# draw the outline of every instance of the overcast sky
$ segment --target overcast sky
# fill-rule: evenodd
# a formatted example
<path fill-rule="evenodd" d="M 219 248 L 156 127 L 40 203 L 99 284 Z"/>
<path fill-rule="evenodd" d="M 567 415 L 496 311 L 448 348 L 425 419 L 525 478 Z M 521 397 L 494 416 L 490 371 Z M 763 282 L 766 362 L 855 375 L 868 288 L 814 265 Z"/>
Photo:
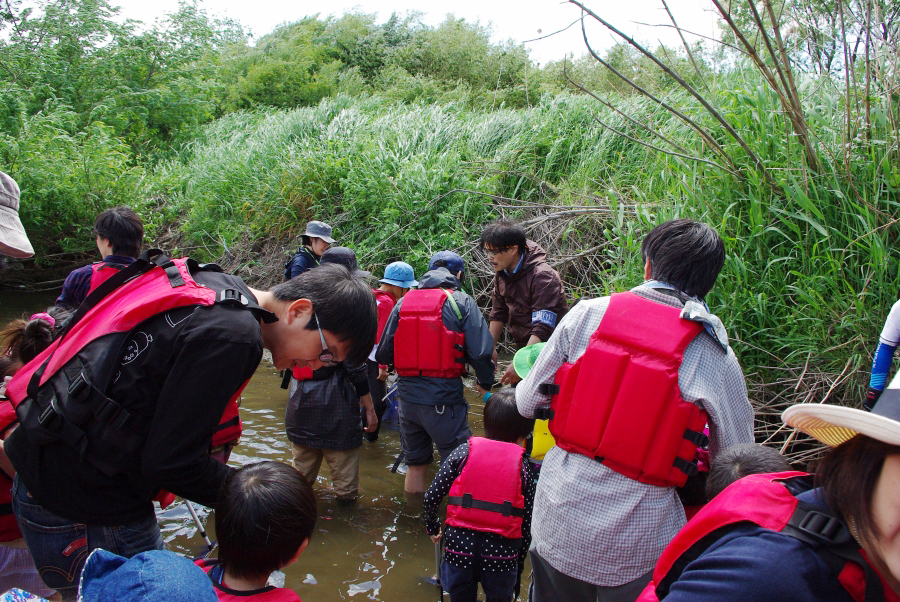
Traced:
<path fill-rule="evenodd" d="M 201 0 L 201 7 L 211 14 L 236 19 L 258 37 L 270 32 L 281 23 L 296 21 L 306 16 L 318 14 L 322 17 L 330 15 L 340 16 L 347 12 L 377 13 L 377 22 L 384 22 L 393 12 L 420 11 L 425 13 L 423 20 L 428 25 L 438 25 L 449 12 L 470 22 L 491 23 L 495 41 L 510 39 L 520 42 L 544 36 L 567 27 L 580 16 L 580 10 L 573 5 L 555 0 L 529 0 L 524 2 L 508 0 L 458 0 L 446 3 L 425 3 L 408 0 L 333 0 L 327 3 L 283 0 Z M 656 24 L 671 24 L 660 0 L 587 0 L 586 5 L 618 28 L 654 46 L 658 39 L 669 45 L 681 45 L 672 28 L 638 26 L 637 22 Z M 541 63 L 561 58 L 570 52 L 579 57 L 585 52 L 580 26 L 576 24 L 566 32 L 527 44 L 532 60 Z M 717 29 L 709 0 L 668 0 L 668 4 L 681 28 L 713 36 Z M 121 16 L 149 22 L 177 9 L 177 0 L 111 0 L 111 4 L 121 6 Z M 613 41 L 610 34 L 595 28 L 589 34 L 593 46 L 599 50 L 608 47 Z"/>

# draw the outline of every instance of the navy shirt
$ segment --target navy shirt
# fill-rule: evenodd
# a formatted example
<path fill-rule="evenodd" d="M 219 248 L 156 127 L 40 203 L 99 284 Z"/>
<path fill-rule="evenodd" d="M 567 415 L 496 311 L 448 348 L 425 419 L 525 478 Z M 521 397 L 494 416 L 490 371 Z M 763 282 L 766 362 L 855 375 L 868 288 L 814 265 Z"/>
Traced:
<path fill-rule="evenodd" d="M 66 277 L 60 296 L 56 299 L 56 305 L 73 309 L 77 308 L 84 300 L 89 292 L 92 273 L 92 264 L 90 264 L 74 270 Z M 109 255 L 102 260 L 102 263 L 124 266 L 134 262 L 135 258 L 128 256 Z"/>

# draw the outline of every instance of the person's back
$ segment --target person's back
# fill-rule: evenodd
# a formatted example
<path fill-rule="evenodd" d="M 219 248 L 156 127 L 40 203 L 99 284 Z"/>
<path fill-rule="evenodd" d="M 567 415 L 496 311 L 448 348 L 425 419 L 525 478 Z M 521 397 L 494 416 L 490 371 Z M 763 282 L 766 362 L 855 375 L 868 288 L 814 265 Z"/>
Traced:
<path fill-rule="evenodd" d="M 144 231 L 140 217 L 130 208 L 122 206 L 106 210 L 97 217 L 93 229 L 96 245 L 102 257 L 101 261 L 74 270 L 69 274 L 64 282 L 61 293 L 56 301 L 57 305 L 74 309 L 82 303 L 89 293 L 121 269 L 134 262 L 140 254 Z"/>
<path fill-rule="evenodd" d="M 524 453 L 524 442 L 534 426 L 534 420 L 523 418 L 516 409 L 513 389 L 506 388 L 489 397 L 484 408 L 485 437 L 473 437 L 453 451 L 443 464 L 425 494 L 423 518 L 428 533 L 436 543 L 443 539 L 444 553 L 441 569 L 441 587 L 450 594 L 451 602 L 468 602 L 476 600 L 477 584 L 481 583 L 488 602 L 510 601 L 517 587 L 531 538 L 531 518 L 535 486 L 533 470 Z M 437 510 L 444 496 L 448 496 L 447 518 L 443 531 L 437 516 Z"/>
<path fill-rule="evenodd" d="M 517 404 L 523 416 L 546 416 L 557 445 L 545 454 L 535 504 L 535 522 L 532 564 L 535 568 L 535 599 L 593 600 L 599 595 L 614 600 L 634 599 L 649 579 L 649 572 L 661 551 L 686 520 L 675 489 L 697 467 L 691 463 L 707 419 L 711 427 L 710 454 L 714 458 L 720 448 L 752 441 L 752 413 L 741 371 L 720 321 L 707 311 L 702 299 L 712 287 L 724 261 L 724 248 L 718 235 L 705 225 L 685 220 L 677 220 L 657 226 L 643 241 L 646 282 L 626 293 L 580 302 L 568 313 L 542 350 L 527 378 L 517 388 Z M 591 508 L 604 508 L 600 515 Z"/>
<path fill-rule="evenodd" d="M 433 256 L 429 266 L 433 268 L 419 279 L 419 289 L 411 291 L 398 301 L 389 317 L 376 352 L 376 359 L 379 363 L 396 367 L 400 379 L 398 384 L 401 410 L 401 438 L 408 468 L 405 483 L 406 492 L 420 492 L 426 490 L 425 473 L 427 465 L 433 462 L 433 443 L 437 448 L 442 460 L 471 435 L 461 377 L 467 363 L 474 369 L 477 383 L 484 389 L 489 389 L 493 382 L 493 341 L 488 326 L 473 299 L 460 290 L 460 277 L 464 276 L 463 260 L 454 252 L 442 251 Z M 437 265 L 450 259 L 452 265 Z"/>
<path fill-rule="evenodd" d="M 232 602 L 252 600 L 260 602 L 300 602 L 299 596 L 293 590 L 266 585 L 271 572 L 282 569 L 295 561 L 307 546 L 317 519 L 316 500 L 310 485 L 302 475 L 291 467 L 277 462 L 268 461 L 247 465 L 231 474 L 223 484 L 216 506 L 215 526 L 218 543 L 218 560 L 203 559 L 196 562 L 209 574 L 220 602 Z"/>

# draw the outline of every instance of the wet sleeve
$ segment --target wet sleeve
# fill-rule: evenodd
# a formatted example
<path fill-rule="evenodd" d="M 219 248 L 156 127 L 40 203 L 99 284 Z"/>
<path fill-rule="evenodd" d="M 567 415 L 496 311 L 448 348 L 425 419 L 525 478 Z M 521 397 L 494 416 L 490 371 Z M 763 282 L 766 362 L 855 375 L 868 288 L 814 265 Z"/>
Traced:
<path fill-rule="evenodd" d="M 441 524 L 437 515 L 437 511 L 444 497 L 448 495 L 455 479 L 460 475 L 462 466 L 468 455 L 468 443 L 463 443 L 452 452 L 441 466 L 432 483 L 425 493 L 422 516 L 428 535 L 436 535 L 441 529 Z"/>
<path fill-rule="evenodd" d="M 377 362 L 384 365 L 393 366 L 394 360 L 394 339 L 396 332 L 399 319 L 399 313 L 402 303 L 402 299 L 397 302 L 391 313 L 386 324 L 379 343 L 376 349 L 375 356 Z"/>
<path fill-rule="evenodd" d="M 172 368 L 161 390 L 142 458 L 142 474 L 148 481 L 182 497 L 210 507 L 215 505 L 219 489 L 230 468 L 210 457 L 208 453 L 214 431 L 229 401 L 245 381 L 251 377 L 261 359 L 262 350 L 257 344 L 199 338 L 185 341 L 179 347 Z"/>
<path fill-rule="evenodd" d="M 537 336 L 542 341 L 547 341 L 555 328 L 560 317 L 558 313 L 561 303 L 565 298 L 562 282 L 557 273 L 550 269 L 543 269 L 536 274 L 533 282 L 531 316 L 531 327 L 530 336 Z"/>

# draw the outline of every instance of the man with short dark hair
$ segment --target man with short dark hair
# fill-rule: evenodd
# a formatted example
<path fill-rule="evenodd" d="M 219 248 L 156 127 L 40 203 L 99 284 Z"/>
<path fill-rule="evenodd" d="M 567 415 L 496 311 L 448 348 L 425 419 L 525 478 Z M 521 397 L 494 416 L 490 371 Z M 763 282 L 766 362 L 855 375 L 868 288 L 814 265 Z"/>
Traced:
<path fill-rule="evenodd" d="M 96 245 L 101 254 L 102 260 L 72 271 L 66 278 L 60 295 L 56 301 L 57 305 L 74 309 L 78 307 L 91 291 L 104 281 L 124 267 L 131 264 L 140 255 L 144 231 L 140 217 L 130 207 L 120 206 L 103 211 L 96 219 L 93 229 Z"/>
<path fill-rule="evenodd" d="M 655 227 L 642 243 L 645 282 L 628 292 L 578 303 L 566 316 L 547 342 L 524 381 L 515 389 L 518 408 L 523 417 L 546 417 L 557 444 L 545 454 L 535 500 L 532 559 L 535 601 L 634 601 L 649 580 L 652 568 L 665 546 L 685 523 L 685 514 L 675 489 L 698 469 L 693 462 L 697 447 L 705 443 L 703 428 L 709 422 L 709 451 L 713 459 L 721 448 L 753 441 L 752 415 L 743 375 L 720 320 L 710 313 L 704 301 L 724 263 L 724 246 L 717 233 L 703 223 L 683 219 L 670 221 Z"/>
<path fill-rule="evenodd" d="M 266 291 L 248 288 L 240 278 L 188 260 L 175 260 L 155 265 L 108 294 L 78 321 L 56 348 L 43 376 L 47 379 L 32 396 L 33 362 L 18 372 L 6 389 L 22 423 L 3 445 L 17 472 L 12 503 L 27 543 L 47 585 L 62 592 L 64 600 L 74 600 L 83 563 L 91 548 L 101 547 L 126 556 L 164 547 L 151 500 L 161 489 L 211 507 L 226 476 L 235 469 L 213 459 L 209 453 L 218 436 L 230 440 L 234 429 L 240 431 L 236 400 L 268 348 L 277 371 L 305 365 L 314 369 L 344 361 L 361 365 L 373 345 L 378 316 L 369 284 L 340 265 L 324 265 Z M 121 328 L 121 336 L 104 336 L 120 324 L 114 316 L 135 316 L 136 326 Z M 124 270 L 132 271 L 145 265 L 143 257 Z M 188 304 L 172 304 L 170 299 L 186 297 Z M 81 361 L 82 372 L 68 368 Z"/>
<path fill-rule="evenodd" d="M 495 273 L 490 316 L 490 330 L 496 345 L 499 341 L 505 325 L 518 348 L 547 340 L 566 310 L 567 304 L 564 288 L 560 276 L 546 261 L 546 253 L 535 241 L 527 240 L 524 228 L 510 220 L 498 220 L 485 227 L 479 243 L 487 255 Z M 511 364 L 501 379 L 501 383 L 516 383 L 519 379 Z"/>
<path fill-rule="evenodd" d="M 461 378 L 467 362 L 475 371 L 476 383 L 483 393 L 493 385 L 493 365 L 491 358 L 493 343 L 488 326 L 474 300 L 460 290 L 464 271 L 463 258 L 451 251 L 440 251 L 431 258 L 428 271 L 419 280 L 419 288 L 410 291 L 396 303 L 387 322 L 376 352 L 376 359 L 379 363 L 394 366 L 399 376 L 399 404 L 401 440 L 408 467 L 404 488 L 408 493 L 425 492 L 427 466 L 433 462 L 433 445 L 437 447 L 442 463 L 452 451 L 471 436 Z"/>

